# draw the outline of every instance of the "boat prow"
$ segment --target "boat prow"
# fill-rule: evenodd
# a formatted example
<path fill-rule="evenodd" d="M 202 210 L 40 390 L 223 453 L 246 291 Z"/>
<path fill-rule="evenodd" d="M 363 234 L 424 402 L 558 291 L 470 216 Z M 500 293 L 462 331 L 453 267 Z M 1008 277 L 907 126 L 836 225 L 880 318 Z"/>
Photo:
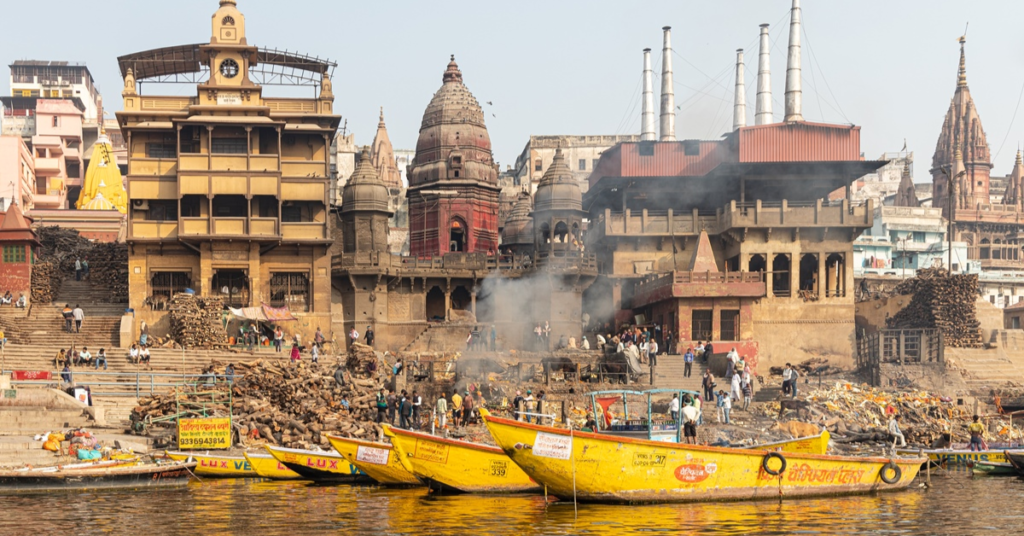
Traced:
<path fill-rule="evenodd" d="M 828 450 L 828 446 L 831 436 L 827 430 L 823 430 L 819 435 L 803 437 L 793 439 L 754 445 L 746 448 L 750 449 L 771 450 L 794 453 L 821 454 L 827 454 Z"/>
<path fill-rule="evenodd" d="M 905 489 L 917 475 L 924 458 L 867 458 L 700 446 L 635 439 L 545 427 L 492 416 L 483 408 L 480 413 L 497 444 L 534 480 L 546 486 L 548 491 L 561 498 L 600 502 L 680 502 L 725 500 L 778 499 L 782 497 L 841 495 Z"/>
<path fill-rule="evenodd" d="M 408 471 L 422 480 L 432 489 L 476 493 L 538 492 L 541 488 L 499 448 L 470 442 L 438 437 L 423 433 L 396 428 L 384 424 L 384 433 L 390 438 L 401 463 Z"/>
<path fill-rule="evenodd" d="M 403 466 L 391 444 L 327 435 L 328 440 L 334 449 L 339 453 L 351 464 L 377 482 L 382 485 L 395 486 L 417 486 L 422 485 L 419 479 Z"/>
<path fill-rule="evenodd" d="M 362 473 L 342 456 L 336 452 L 324 452 L 289 448 L 265 445 L 267 451 L 282 464 L 305 479 L 321 482 L 346 482 L 351 483 L 370 482 L 369 477 Z"/>
<path fill-rule="evenodd" d="M 219 454 L 172 451 L 165 451 L 167 457 L 177 461 L 195 460 L 197 464 L 195 472 L 198 476 L 205 477 L 234 478 L 253 478 L 259 476 L 244 456 L 234 456 Z"/>
<path fill-rule="evenodd" d="M 301 475 L 293 471 L 279 461 L 273 456 L 266 452 L 245 452 L 244 456 L 259 477 L 283 480 L 287 480 L 302 479 Z"/>
<path fill-rule="evenodd" d="M 185 485 L 194 477 L 193 472 L 198 463 L 173 461 L 169 463 L 123 463 L 103 462 L 96 464 L 77 464 L 61 466 L 0 471 L 0 491 L 26 492 L 65 489 L 118 488 L 137 488 Z"/>

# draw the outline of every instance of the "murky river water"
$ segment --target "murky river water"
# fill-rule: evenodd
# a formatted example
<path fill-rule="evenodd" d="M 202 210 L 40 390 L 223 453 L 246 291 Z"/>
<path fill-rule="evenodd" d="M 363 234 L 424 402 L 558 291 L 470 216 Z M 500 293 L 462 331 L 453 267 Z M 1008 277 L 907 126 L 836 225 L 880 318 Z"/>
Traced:
<path fill-rule="evenodd" d="M 60 493 L 11 496 L 0 495 L 0 535 L 96 534 L 127 534 L 133 536 L 227 534 L 253 535 L 370 534 L 462 535 L 677 534 L 927 534 L 931 535 L 1024 534 L 1024 481 L 1016 478 L 974 477 L 962 472 L 944 476 L 933 474 L 931 490 L 916 487 L 906 492 L 858 497 L 767 502 L 634 506 L 580 505 L 577 518 L 571 502 L 546 504 L 541 496 L 428 496 L 424 489 L 391 490 L 372 486 L 320 486 L 297 482 L 253 482 L 241 480 L 208 480 L 177 489 L 130 491 L 91 491 L 86 494 Z"/>

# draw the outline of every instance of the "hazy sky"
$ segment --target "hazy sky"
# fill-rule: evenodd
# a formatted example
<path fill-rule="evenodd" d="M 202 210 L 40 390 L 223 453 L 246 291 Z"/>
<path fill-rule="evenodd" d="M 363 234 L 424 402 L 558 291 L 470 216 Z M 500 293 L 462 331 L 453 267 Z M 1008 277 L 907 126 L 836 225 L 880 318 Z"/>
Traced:
<path fill-rule="evenodd" d="M 639 133 L 642 48 L 651 47 L 656 74 L 661 70 L 661 26 L 672 25 L 678 138 L 716 138 L 731 128 L 734 49 L 746 48 L 748 123 L 753 124 L 758 24 L 771 23 L 774 109 L 776 121 L 782 118 L 789 0 L 641 1 L 387 1 L 239 0 L 251 44 L 329 57 L 339 64 L 334 81 L 335 106 L 361 145 L 372 142 L 379 106 L 384 106 L 390 136 L 396 148 L 414 148 L 422 112 L 439 85 L 449 54 L 455 54 L 469 88 L 483 105 L 496 157 L 504 169 L 522 150 L 529 135 Z M 968 21 L 967 68 L 969 83 L 990 142 L 997 175 L 1009 172 L 1017 144 L 1024 141 L 1024 109 L 1014 118 L 1024 83 L 1024 36 L 1018 27 L 1024 18 L 1024 1 L 886 0 L 804 0 L 804 117 L 808 120 L 862 125 L 862 150 L 869 159 L 902 148 L 904 137 L 920 163 L 914 180 L 922 183 L 956 82 L 959 37 Z M 104 94 L 108 110 L 122 107 L 116 56 L 152 48 L 208 41 L 217 0 L 105 0 L 98 9 L 78 1 L 50 0 L 43 7 L 33 2 L 6 2 L 1 13 L 0 60 L 5 66 L 17 59 L 86 61 Z M 147 85 L 145 93 L 187 94 L 193 87 Z M 9 95 L 9 77 L 3 76 L 0 91 Z"/>

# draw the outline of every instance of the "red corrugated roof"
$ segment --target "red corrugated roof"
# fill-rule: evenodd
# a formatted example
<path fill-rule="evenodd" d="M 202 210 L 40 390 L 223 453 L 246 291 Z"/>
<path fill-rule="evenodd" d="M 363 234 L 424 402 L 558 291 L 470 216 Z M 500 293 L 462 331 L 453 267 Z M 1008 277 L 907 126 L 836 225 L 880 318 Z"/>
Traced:
<path fill-rule="evenodd" d="M 738 132 L 739 163 L 782 162 L 844 161 L 862 160 L 860 152 L 860 127 L 854 126 L 800 122 L 796 123 L 779 123 L 740 128 Z"/>

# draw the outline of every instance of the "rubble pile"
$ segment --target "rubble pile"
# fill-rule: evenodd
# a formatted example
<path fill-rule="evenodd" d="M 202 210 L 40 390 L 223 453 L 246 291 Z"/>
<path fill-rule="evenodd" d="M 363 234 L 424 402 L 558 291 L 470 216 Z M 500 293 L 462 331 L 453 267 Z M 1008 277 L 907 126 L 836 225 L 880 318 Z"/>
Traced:
<path fill-rule="evenodd" d="M 223 305 L 221 300 L 214 298 L 198 297 L 193 294 L 185 293 L 177 293 L 172 298 L 169 305 L 171 330 L 172 337 L 179 344 L 188 348 L 209 347 L 215 344 L 223 344 L 227 342 L 227 333 L 221 321 Z"/>
<path fill-rule="evenodd" d="M 803 377 L 816 376 L 820 375 L 824 376 L 837 374 L 841 374 L 844 370 L 831 364 L 827 359 L 819 357 L 815 357 L 803 361 L 792 366 Z M 769 368 L 769 374 L 772 376 L 782 376 L 785 367 L 774 366 Z"/>
<path fill-rule="evenodd" d="M 828 428 L 837 443 L 892 440 L 887 431 L 890 412 L 901 415 L 900 426 L 909 445 L 926 446 L 939 445 L 946 439 L 961 443 L 969 438 L 968 427 L 972 419 L 971 411 L 965 406 L 956 405 L 951 398 L 921 391 L 894 393 L 872 388 L 865 385 L 856 386 L 846 382 L 838 382 L 831 386 L 809 391 L 805 401 L 784 400 L 756 406 L 756 411 L 765 417 L 782 418 L 786 411 L 794 411 L 802 418 Z M 1024 440 L 1024 431 L 1007 421 L 996 426 L 993 435 L 999 436 L 999 441 Z"/>
<path fill-rule="evenodd" d="M 896 329 L 937 328 L 942 332 L 945 344 L 950 347 L 967 348 L 976 348 L 982 346 L 982 336 L 975 306 L 975 300 L 978 293 L 978 279 L 976 274 L 959 274 L 951 275 L 942 268 L 918 270 L 918 276 L 900 283 L 895 290 L 897 294 L 912 295 L 910 303 L 887 321 L 887 327 Z"/>
<path fill-rule="evenodd" d="M 239 443 L 246 445 L 261 441 L 291 448 L 330 447 L 325 434 L 374 438 L 379 437 L 381 430 L 375 423 L 375 396 L 380 386 L 373 379 L 358 377 L 329 365 L 300 362 L 295 365 L 259 360 L 246 363 L 235 363 L 235 380 L 233 384 L 221 382 L 204 385 L 202 376 L 195 392 L 180 396 L 193 402 L 210 399 L 210 392 L 218 392 L 218 399 L 225 399 L 230 385 L 232 422 Z M 133 422 L 150 422 L 161 417 L 175 415 L 179 408 L 186 407 L 171 393 L 141 399 L 132 416 Z M 225 364 L 215 363 L 212 371 L 220 377 L 224 374 Z M 350 411 L 344 411 L 342 399 L 349 403 Z M 171 420 L 164 425 L 172 429 L 175 421 Z M 175 439 L 173 431 L 168 438 L 173 445 Z"/>

